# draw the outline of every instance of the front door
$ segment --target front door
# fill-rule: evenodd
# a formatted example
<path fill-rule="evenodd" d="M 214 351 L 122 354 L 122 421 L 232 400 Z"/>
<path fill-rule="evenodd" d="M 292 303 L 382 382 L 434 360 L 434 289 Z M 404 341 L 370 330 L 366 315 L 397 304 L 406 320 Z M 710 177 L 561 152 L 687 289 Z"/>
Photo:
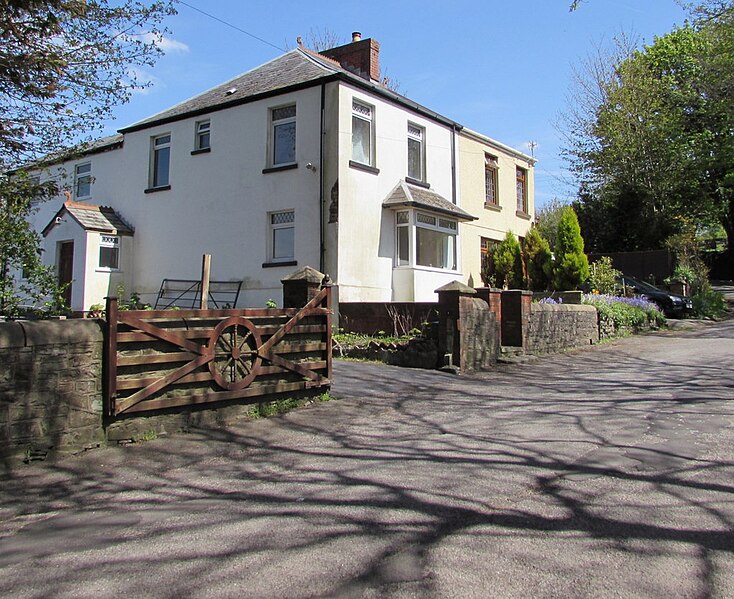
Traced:
<path fill-rule="evenodd" d="M 63 298 L 66 306 L 70 308 L 71 304 L 73 273 L 74 241 L 67 241 L 61 243 L 59 247 L 58 272 L 58 281 L 60 286 L 68 284 L 63 294 Z"/>

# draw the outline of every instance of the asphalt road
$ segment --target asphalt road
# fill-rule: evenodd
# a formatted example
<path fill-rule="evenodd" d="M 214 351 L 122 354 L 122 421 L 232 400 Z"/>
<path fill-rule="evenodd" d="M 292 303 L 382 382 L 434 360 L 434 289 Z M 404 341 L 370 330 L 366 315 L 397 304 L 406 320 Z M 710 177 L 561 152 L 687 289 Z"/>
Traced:
<path fill-rule="evenodd" d="M 221 431 L 201 430 L 131 446 L 93 451 L 52 464 L 32 464 L 0 477 L 0 597 L 418 597 L 696 597 L 734 597 L 734 321 L 632 338 L 471 377 L 337 361 L 333 393 L 341 398 L 279 417 L 246 423 Z"/>

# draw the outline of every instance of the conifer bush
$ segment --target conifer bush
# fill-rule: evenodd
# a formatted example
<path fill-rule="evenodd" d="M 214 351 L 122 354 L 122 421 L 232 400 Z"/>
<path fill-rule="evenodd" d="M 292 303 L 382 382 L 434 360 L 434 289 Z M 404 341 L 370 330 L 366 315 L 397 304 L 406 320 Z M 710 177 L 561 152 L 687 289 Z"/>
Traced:
<path fill-rule="evenodd" d="M 588 260 L 584 252 L 584 244 L 577 216 L 572 207 L 565 207 L 559 221 L 556 246 L 553 283 L 557 291 L 574 290 L 589 277 L 589 267 Z"/>

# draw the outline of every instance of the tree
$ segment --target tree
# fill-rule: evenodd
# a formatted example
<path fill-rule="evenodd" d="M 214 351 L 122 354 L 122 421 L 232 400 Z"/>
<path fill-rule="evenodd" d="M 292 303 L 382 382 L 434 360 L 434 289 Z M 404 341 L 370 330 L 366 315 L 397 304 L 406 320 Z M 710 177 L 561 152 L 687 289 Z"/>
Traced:
<path fill-rule="evenodd" d="M 538 232 L 542 238 L 546 240 L 551 250 L 555 249 L 555 244 L 559 221 L 563 211 L 569 204 L 557 198 L 554 198 L 543 205 L 542 207 L 537 209 L 535 213 L 535 223 L 534 228 L 537 228 Z"/>
<path fill-rule="evenodd" d="M 581 101 L 566 117 L 567 132 L 565 153 L 578 179 L 580 191 L 576 207 L 589 248 L 599 251 L 661 248 L 667 238 L 680 232 L 683 223 L 691 219 L 700 227 L 710 226 L 714 221 L 720 222 L 730 239 L 734 238 L 734 175 L 734 152 L 730 133 L 734 125 L 734 112 L 730 99 L 734 84 L 734 10 L 729 3 L 710 3 L 701 9 L 707 16 L 655 40 L 653 44 L 636 51 L 629 43 L 618 43 L 612 57 L 600 55 L 586 71 L 586 80 L 579 86 Z"/>
<path fill-rule="evenodd" d="M 554 283 L 556 290 L 574 290 L 589 277 L 589 269 L 588 260 L 584 252 L 584 242 L 576 214 L 572 207 L 566 207 L 563 212 L 558 227 L 554 268 Z"/>
<path fill-rule="evenodd" d="M 533 226 L 525 237 L 523 245 L 523 257 L 526 268 L 528 288 L 533 291 L 543 291 L 549 288 L 552 278 L 552 255 L 548 241 L 542 235 L 537 227 Z"/>
<path fill-rule="evenodd" d="M 159 2 L 146 6 L 130 0 L 112 5 L 106 0 L 1 0 L 0 25 L 0 108 L 0 161 L 7 167 L 14 167 L 25 161 L 63 149 L 79 139 L 79 132 L 87 134 L 97 130 L 115 105 L 126 102 L 134 90 L 146 86 L 137 81 L 134 68 L 152 65 L 160 53 L 158 44 L 164 32 L 159 28 L 162 19 L 173 12 L 171 4 Z"/>
<path fill-rule="evenodd" d="M 520 289 L 524 287 L 524 280 L 521 247 L 517 237 L 509 230 L 503 240 L 494 249 L 491 261 L 493 268 L 494 281 L 500 286 L 513 289 Z"/>
<path fill-rule="evenodd" d="M 53 196 L 57 191 L 53 183 L 40 184 L 23 172 L 23 165 L 45 156 L 60 155 L 71 145 L 90 139 L 109 116 L 113 107 L 128 100 L 133 90 L 143 87 L 134 74 L 136 68 L 151 65 L 160 54 L 159 43 L 163 34 L 160 25 L 164 17 L 175 12 L 169 2 L 159 2 L 146 6 L 130 0 L 111 4 L 106 0 L 0 0 L 0 172 L 7 173 L 0 176 L 0 314 L 16 314 L 20 303 L 34 301 L 56 291 L 52 271 L 41 266 L 38 237 L 27 222 L 35 202 Z M 21 282 L 17 281 L 15 272 L 22 268 L 26 275 Z"/>

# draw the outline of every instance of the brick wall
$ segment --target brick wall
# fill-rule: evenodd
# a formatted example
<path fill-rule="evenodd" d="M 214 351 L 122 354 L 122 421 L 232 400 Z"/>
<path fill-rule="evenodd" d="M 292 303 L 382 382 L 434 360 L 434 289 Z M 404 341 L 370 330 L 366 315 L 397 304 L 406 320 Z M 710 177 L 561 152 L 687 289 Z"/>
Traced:
<path fill-rule="evenodd" d="M 541 304 L 536 303 L 531 306 L 527 337 L 527 344 L 526 351 L 534 353 L 546 353 L 593 344 L 599 341 L 599 329 L 596 310 L 593 306 L 585 305 L 563 305 Z"/>

